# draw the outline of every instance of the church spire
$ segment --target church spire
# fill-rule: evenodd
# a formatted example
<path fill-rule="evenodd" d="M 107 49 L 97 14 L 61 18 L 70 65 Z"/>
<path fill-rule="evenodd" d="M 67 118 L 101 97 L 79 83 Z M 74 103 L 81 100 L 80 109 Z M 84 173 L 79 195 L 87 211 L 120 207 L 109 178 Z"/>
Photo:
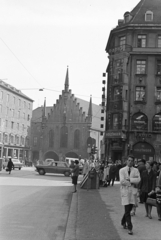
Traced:
<path fill-rule="evenodd" d="M 69 89 L 69 80 L 68 71 L 68 67 L 67 65 L 67 69 L 65 81 L 65 91 L 66 93 Z"/>
<path fill-rule="evenodd" d="M 90 96 L 90 99 L 88 113 L 88 117 L 90 117 L 92 121 L 92 96 Z"/>
<path fill-rule="evenodd" d="M 44 99 L 44 106 L 42 112 L 42 119 L 46 118 L 46 96 Z"/>

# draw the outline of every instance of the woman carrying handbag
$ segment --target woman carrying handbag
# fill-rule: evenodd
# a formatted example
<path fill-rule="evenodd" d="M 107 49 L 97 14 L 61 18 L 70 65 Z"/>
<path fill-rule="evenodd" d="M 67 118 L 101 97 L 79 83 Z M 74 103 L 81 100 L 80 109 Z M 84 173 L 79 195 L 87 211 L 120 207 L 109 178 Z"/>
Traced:
<path fill-rule="evenodd" d="M 153 163 L 150 163 L 148 160 L 146 163 L 146 170 L 142 172 L 141 177 L 141 181 L 139 187 L 140 193 L 141 191 L 143 201 L 145 205 L 146 214 L 145 216 L 150 218 L 148 219 L 152 219 L 151 213 L 152 209 L 152 205 L 149 204 L 147 200 L 148 198 L 149 197 L 153 195 L 154 192 L 155 194 L 156 180 L 156 175 L 152 169 L 153 165 Z"/>

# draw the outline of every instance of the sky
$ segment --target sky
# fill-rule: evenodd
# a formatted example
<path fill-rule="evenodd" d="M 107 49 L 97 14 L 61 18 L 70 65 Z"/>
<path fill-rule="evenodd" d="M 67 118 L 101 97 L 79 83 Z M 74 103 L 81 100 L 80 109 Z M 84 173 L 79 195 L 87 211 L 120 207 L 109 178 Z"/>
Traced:
<path fill-rule="evenodd" d="M 131 11 L 139 2 L 139 0 L 0 0 L 0 78 L 9 84 L 19 89 L 26 95 L 34 100 L 33 109 L 43 105 L 45 96 L 47 106 L 53 106 L 64 88 L 65 77 L 68 65 L 69 73 L 69 87 L 74 95 L 79 98 L 89 101 L 91 94 L 93 103 L 97 104 L 101 104 L 102 88 L 102 82 L 103 78 L 102 75 L 106 70 L 108 63 L 108 55 L 105 50 L 109 35 L 111 30 L 117 26 L 118 19 L 123 19 L 124 12 Z M 38 90 L 43 88 L 43 92 Z"/>

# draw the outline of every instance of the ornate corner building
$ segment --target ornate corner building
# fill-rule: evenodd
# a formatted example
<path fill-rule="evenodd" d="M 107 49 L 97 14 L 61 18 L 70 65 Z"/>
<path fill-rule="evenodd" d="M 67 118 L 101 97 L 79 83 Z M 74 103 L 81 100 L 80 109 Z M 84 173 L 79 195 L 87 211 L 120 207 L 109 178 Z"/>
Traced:
<path fill-rule="evenodd" d="M 66 157 L 71 158 L 89 158 L 88 147 L 95 145 L 99 148 L 102 138 L 99 134 L 103 131 L 100 127 L 101 106 L 92 103 L 92 98 L 90 98 L 90 102 L 77 98 L 74 95 L 69 88 L 69 74 L 67 69 L 65 81 L 64 89 L 55 104 L 51 107 L 46 106 L 46 98 L 44 102 L 44 106 L 33 110 L 33 113 L 31 127 L 32 157 L 32 161 L 40 160 L 44 161 L 45 159 L 50 158 L 59 161 L 59 160 L 64 161 Z M 99 151 L 97 156 L 100 154 Z"/>
<path fill-rule="evenodd" d="M 148 160 L 153 159 L 161 162 L 161 13 L 161 0 L 141 0 L 135 8 L 130 12 L 125 12 L 123 20 L 118 20 L 118 25 L 110 33 L 106 48 L 106 51 L 109 55 L 109 63 L 107 69 L 107 82 L 106 125 L 106 154 L 107 158 L 111 158 L 115 161 L 119 159 L 124 159 L 129 153 L 133 154 L 135 158 Z"/>

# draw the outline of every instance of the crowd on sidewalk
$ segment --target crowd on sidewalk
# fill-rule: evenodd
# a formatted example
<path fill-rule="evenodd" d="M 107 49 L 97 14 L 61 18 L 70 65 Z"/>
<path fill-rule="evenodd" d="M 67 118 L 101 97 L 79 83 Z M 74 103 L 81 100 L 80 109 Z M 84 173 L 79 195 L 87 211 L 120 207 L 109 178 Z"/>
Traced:
<path fill-rule="evenodd" d="M 152 160 L 150 161 L 145 161 L 143 158 L 138 161 L 132 156 L 128 156 L 126 163 L 122 164 L 120 160 L 116 161 L 115 163 L 111 162 L 110 163 L 91 160 L 85 160 L 83 168 L 83 175 L 85 175 L 93 168 L 95 168 L 99 175 L 100 187 L 104 187 L 113 186 L 115 181 L 120 181 L 121 194 L 122 204 L 124 206 L 125 212 L 122 218 L 121 225 L 122 223 L 123 228 L 128 229 L 128 233 L 132 235 L 133 234 L 132 229 L 133 228 L 131 220 L 131 216 L 135 215 L 137 207 L 139 202 L 145 205 L 145 217 L 152 219 L 152 207 L 155 206 L 157 211 L 158 216 L 158 220 L 161 221 L 161 163 L 158 163 Z"/>

